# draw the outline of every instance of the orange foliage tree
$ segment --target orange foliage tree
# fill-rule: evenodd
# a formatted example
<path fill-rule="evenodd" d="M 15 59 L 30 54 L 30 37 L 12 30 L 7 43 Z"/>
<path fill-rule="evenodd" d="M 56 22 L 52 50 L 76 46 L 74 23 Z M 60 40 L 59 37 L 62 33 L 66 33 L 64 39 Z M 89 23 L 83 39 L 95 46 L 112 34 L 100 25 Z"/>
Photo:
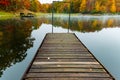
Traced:
<path fill-rule="evenodd" d="M 24 0 L 23 3 L 24 1 L 24 6 L 26 9 L 30 9 L 30 0 Z"/>
<path fill-rule="evenodd" d="M 115 3 L 116 5 L 115 0 L 112 0 L 112 3 L 110 9 L 111 12 L 114 13 L 116 12 L 116 7 Z"/>

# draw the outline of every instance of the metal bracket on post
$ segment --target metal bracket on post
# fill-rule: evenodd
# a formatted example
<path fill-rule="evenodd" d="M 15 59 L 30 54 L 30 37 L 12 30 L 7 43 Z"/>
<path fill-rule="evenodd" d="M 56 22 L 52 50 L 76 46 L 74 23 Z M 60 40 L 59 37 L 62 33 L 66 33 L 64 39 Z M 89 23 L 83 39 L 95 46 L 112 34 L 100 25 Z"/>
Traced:
<path fill-rule="evenodd" d="M 55 2 L 64 3 L 70 3 L 69 16 L 69 21 L 68 32 L 69 34 L 69 30 L 71 26 L 71 20 L 70 22 L 71 16 L 70 18 L 71 14 L 71 2 L 58 1 L 53 1 L 52 4 L 52 34 L 54 32 L 53 28 L 54 22 L 54 4 Z"/>

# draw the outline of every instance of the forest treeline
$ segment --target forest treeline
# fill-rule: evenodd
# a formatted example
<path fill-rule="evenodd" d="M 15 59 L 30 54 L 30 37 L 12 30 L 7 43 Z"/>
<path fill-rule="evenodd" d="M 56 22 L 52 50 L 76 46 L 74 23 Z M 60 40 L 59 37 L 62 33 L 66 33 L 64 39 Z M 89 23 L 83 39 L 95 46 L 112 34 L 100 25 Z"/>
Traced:
<path fill-rule="evenodd" d="M 116 2 L 117 4 L 116 0 L 63 0 L 65 2 L 71 2 L 69 3 L 63 3 L 55 2 L 54 5 L 54 9 L 53 7 L 54 12 L 59 13 L 67 13 L 71 10 L 72 13 L 113 13 L 120 12 L 116 9 L 120 6 L 116 5 Z M 0 10 L 11 11 L 16 11 L 22 9 L 27 9 L 34 12 L 43 12 L 48 13 L 52 12 L 52 4 L 42 4 L 37 0 L 0 0 Z M 117 0 L 118 1 L 120 0 Z"/>
<path fill-rule="evenodd" d="M 117 12 L 117 8 L 118 6 L 116 4 L 116 0 L 63 0 L 66 2 L 71 2 L 71 12 L 74 13 L 116 13 Z M 69 12 L 70 5 L 67 3 L 54 3 L 54 11 L 57 12 L 67 12 L 65 11 Z"/>
<path fill-rule="evenodd" d="M 41 3 L 37 0 L 0 0 L 0 10 L 9 11 L 17 11 L 21 9 L 25 9 L 35 12 L 39 12 L 41 8 Z"/>

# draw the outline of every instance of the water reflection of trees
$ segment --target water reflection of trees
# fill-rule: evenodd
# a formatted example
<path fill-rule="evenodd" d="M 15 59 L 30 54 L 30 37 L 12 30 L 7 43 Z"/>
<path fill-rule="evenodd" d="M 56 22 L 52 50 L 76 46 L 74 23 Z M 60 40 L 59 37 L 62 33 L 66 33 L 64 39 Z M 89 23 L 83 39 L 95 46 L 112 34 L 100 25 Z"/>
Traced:
<path fill-rule="evenodd" d="M 25 19 L 21 20 L 17 19 L 9 20 L 0 20 L 0 76 L 2 75 L 4 70 L 9 67 L 24 60 L 27 55 L 26 50 L 33 46 L 33 38 L 31 38 L 31 32 L 34 28 L 35 29 L 39 28 L 42 23 L 50 24 L 52 23 L 51 18 L 46 18 L 42 17 L 44 18 L 32 19 Z M 73 18 L 71 21 L 70 25 L 71 25 L 70 29 L 74 31 L 89 32 L 99 31 L 103 28 L 113 27 L 120 26 L 120 20 L 113 19 L 109 19 L 103 22 L 102 20 L 95 19 L 89 20 L 85 20 Z M 67 29 L 69 25 L 68 18 L 54 18 L 54 26 L 57 27 L 59 26 L 64 28 Z"/>
<path fill-rule="evenodd" d="M 23 60 L 24 60 L 27 55 L 26 51 L 31 47 L 33 47 L 33 42 L 34 38 L 31 38 L 31 31 L 34 29 L 36 29 L 42 24 L 38 22 L 42 22 L 36 19 L 31 19 L 33 20 L 4 20 L 6 21 L 1 20 L 0 23 L 0 76 L 2 76 L 4 70 L 9 67 L 17 63 L 22 61 Z"/>
<path fill-rule="evenodd" d="M 120 26 L 119 20 L 120 22 L 120 20 L 114 19 L 110 18 L 112 19 L 108 19 L 104 21 L 104 20 L 97 19 L 85 20 L 80 19 L 76 18 L 77 19 L 72 18 L 71 20 L 70 27 L 71 25 L 70 29 L 74 31 L 89 32 L 93 32 L 102 30 L 104 28 L 110 28 L 114 27 L 118 26 L 116 27 Z M 68 18 L 61 18 L 57 17 L 59 18 L 54 18 L 54 26 L 56 27 L 60 26 L 67 29 L 69 25 Z M 51 21 L 51 19 L 49 18 L 44 18 L 43 22 L 47 24 L 52 24 Z"/>

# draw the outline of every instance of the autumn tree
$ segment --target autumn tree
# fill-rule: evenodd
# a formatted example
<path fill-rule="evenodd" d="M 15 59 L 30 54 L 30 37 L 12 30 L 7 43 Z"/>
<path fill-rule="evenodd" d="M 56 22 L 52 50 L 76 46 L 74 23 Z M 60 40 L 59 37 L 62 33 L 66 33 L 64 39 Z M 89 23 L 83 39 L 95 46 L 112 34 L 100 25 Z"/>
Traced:
<path fill-rule="evenodd" d="M 120 0 L 116 0 L 116 12 L 120 12 Z"/>
<path fill-rule="evenodd" d="M 8 0 L 0 0 L 0 9 L 8 10 L 7 9 L 10 3 Z"/>
<path fill-rule="evenodd" d="M 11 11 L 15 11 L 20 9 L 23 8 L 23 2 L 22 1 L 24 0 L 9 0 L 10 4 L 9 3 L 8 10 Z"/>
<path fill-rule="evenodd" d="M 107 0 L 101 0 L 100 11 L 104 13 L 108 12 L 107 11 L 107 5 L 106 7 Z"/>
<path fill-rule="evenodd" d="M 81 0 L 72 0 L 72 4 L 71 2 L 72 7 L 71 5 L 72 11 L 73 13 L 77 13 L 80 12 L 79 6 L 80 7 Z"/>
<path fill-rule="evenodd" d="M 85 12 L 86 10 L 86 0 L 82 0 L 81 4 L 80 5 L 80 12 Z"/>
<path fill-rule="evenodd" d="M 9 1 L 7 0 L 0 0 L 0 5 L 2 5 L 7 6 L 9 3 Z"/>
<path fill-rule="evenodd" d="M 110 9 L 111 12 L 114 13 L 116 12 L 116 7 L 115 3 L 116 5 L 115 0 L 112 0 L 112 3 Z"/>
<path fill-rule="evenodd" d="M 24 8 L 29 9 L 30 9 L 30 0 L 25 0 L 23 1 L 24 7 Z"/>
<path fill-rule="evenodd" d="M 52 11 L 52 5 L 50 4 L 46 4 L 48 5 L 47 10 L 48 13 L 51 13 Z"/>
<path fill-rule="evenodd" d="M 116 0 L 62 0 L 65 2 L 70 2 L 68 3 L 58 3 L 60 2 L 54 3 L 54 12 L 68 12 L 70 10 L 70 6 L 69 3 L 71 3 L 71 12 L 74 13 L 80 13 L 78 12 L 87 13 L 94 13 L 98 12 L 97 13 L 101 12 L 104 13 L 109 12 L 114 13 L 118 11 L 118 6 L 119 6 L 118 4 L 120 3 L 116 3 L 119 1 L 116 2 Z M 30 10 L 34 12 L 47 12 L 45 13 L 49 12 L 52 12 L 52 4 L 42 4 L 38 1 L 40 0 L 0 0 L 0 10 L 11 11 L 15 11 L 19 10 L 24 9 Z M 117 7 L 117 11 L 116 9 Z"/>
<path fill-rule="evenodd" d="M 100 6 L 101 2 L 97 0 L 95 3 L 95 11 L 98 12 L 100 11 Z"/>
<path fill-rule="evenodd" d="M 40 9 L 41 4 L 40 3 L 38 0 L 32 0 L 31 3 L 30 10 L 33 11 L 38 12 Z"/>

